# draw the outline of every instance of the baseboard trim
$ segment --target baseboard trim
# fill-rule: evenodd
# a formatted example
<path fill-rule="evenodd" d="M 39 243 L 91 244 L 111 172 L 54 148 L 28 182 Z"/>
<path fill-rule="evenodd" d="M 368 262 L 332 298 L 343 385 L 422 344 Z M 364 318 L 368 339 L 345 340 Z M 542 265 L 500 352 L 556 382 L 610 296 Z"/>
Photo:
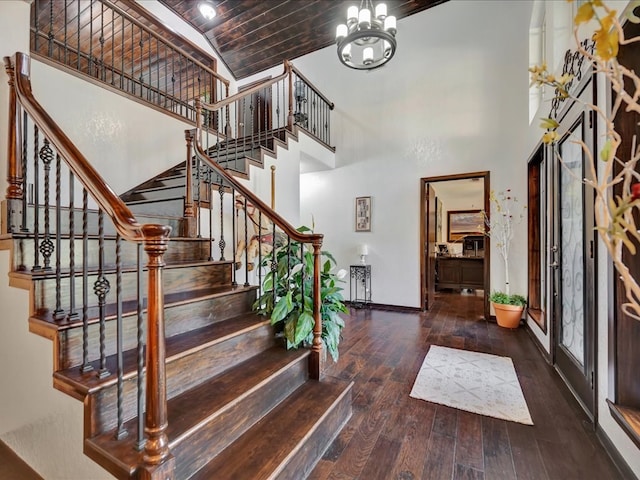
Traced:
<path fill-rule="evenodd" d="M 546 350 L 537 337 L 533 332 L 531 328 L 525 320 L 525 329 L 530 338 L 533 342 L 548 365 L 553 365 L 552 360 L 550 353 L 546 351 Z"/>
<path fill-rule="evenodd" d="M 596 436 L 615 465 L 625 480 L 638 480 L 638 477 L 634 473 L 617 449 L 615 447 L 613 443 L 603 429 L 598 426 L 596 429 Z"/>
<path fill-rule="evenodd" d="M 372 309 L 379 310 L 400 312 L 409 313 L 419 313 L 423 311 L 418 307 L 412 307 L 395 305 L 375 303 L 367 303 L 346 301 L 345 304 L 350 307 L 357 308 Z"/>

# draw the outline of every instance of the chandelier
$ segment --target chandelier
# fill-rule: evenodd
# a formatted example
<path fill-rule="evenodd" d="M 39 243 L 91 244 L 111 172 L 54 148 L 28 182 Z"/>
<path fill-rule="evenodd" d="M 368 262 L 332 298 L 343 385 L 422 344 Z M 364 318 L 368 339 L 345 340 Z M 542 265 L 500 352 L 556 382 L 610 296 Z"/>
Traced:
<path fill-rule="evenodd" d="M 361 70 L 369 70 L 377 68 L 387 63 L 395 53 L 397 43 L 395 38 L 396 30 L 396 16 L 387 16 L 387 5 L 381 2 L 374 8 L 371 0 L 362 0 L 359 8 L 355 6 L 348 7 L 346 24 L 337 25 L 336 33 L 337 53 L 341 62 L 348 67 Z"/>

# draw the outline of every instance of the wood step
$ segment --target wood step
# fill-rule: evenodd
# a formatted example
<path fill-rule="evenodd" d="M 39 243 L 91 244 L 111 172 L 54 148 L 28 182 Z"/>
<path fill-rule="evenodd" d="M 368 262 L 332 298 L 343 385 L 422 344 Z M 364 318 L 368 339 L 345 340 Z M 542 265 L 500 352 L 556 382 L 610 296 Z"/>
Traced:
<path fill-rule="evenodd" d="M 232 262 L 208 261 L 177 263 L 166 265 L 163 270 L 163 287 L 166 294 L 204 289 L 224 285 L 231 285 L 232 279 Z M 23 272 L 13 272 L 9 274 L 11 286 L 27 288 L 34 293 L 32 311 L 51 310 L 56 309 L 56 280 L 54 270 L 33 273 Z M 122 302 L 137 300 L 138 277 L 137 271 L 132 268 L 122 268 Z M 62 308 L 69 309 L 69 304 L 70 281 L 68 272 L 64 271 L 60 282 L 61 302 Z M 116 273 L 112 270 L 105 270 L 103 275 L 110 284 L 110 289 L 106 297 L 106 303 L 116 303 Z M 98 271 L 89 272 L 87 285 L 89 289 L 87 307 L 98 306 L 98 298 L 93 291 L 94 284 L 98 278 Z M 74 288 L 77 308 L 81 309 L 83 294 L 82 272 L 76 271 Z M 147 292 L 147 275 L 143 271 L 142 280 L 142 291 Z"/>
<path fill-rule="evenodd" d="M 211 242 L 206 238 L 194 238 L 174 237 L 169 241 L 167 250 L 164 255 L 164 261 L 168 264 L 183 262 L 192 262 L 208 259 Z M 14 269 L 29 272 L 34 262 L 34 254 L 35 242 L 33 236 L 15 235 L 11 238 L 14 244 L 12 248 Z M 125 241 L 121 241 L 121 259 L 123 266 L 137 265 L 138 248 L 136 243 Z M 116 243 L 115 236 L 110 235 L 104 237 L 104 264 L 109 268 L 115 268 L 116 256 Z M 89 269 L 97 269 L 98 265 L 99 240 L 97 236 L 91 235 L 88 240 L 87 258 Z M 69 235 L 62 235 L 61 242 L 60 267 L 68 270 L 70 262 L 70 246 Z M 76 270 L 83 254 L 83 239 L 76 236 L 74 244 L 76 259 Z M 50 268 L 55 270 L 57 253 L 54 251 L 50 258 Z M 39 254 L 39 264 L 44 267 L 44 257 Z M 143 264 L 147 263 L 147 255 L 143 252 Z M 40 237 L 40 243 L 44 239 Z"/>
<path fill-rule="evenodd" d="M 166 363 L 167 397 L 172 398 L 243 361 L 272 347 L 277 343 L 269 321 L 249 313 L 166 339 Z M 110 373 L 108 377 L 101 379 L 96 374 L 100 366 L 97 361 L 92 362 L 93 372 L 82 373 L 78 367 L 71 368 L 54 373 L 54 387 L 84 402 L 92 421 L 87 429 L 88 437 L 108 431 L 116 427 L 116 356 L 107 357 L 106 365 Z M 124 384 L 123 392 L 124 416 L 125 421 L 136 417 L 137 367 L 137 356 L 135 350 L 129 350 L 124 353 L 124 366 L 123 370 Z"/>
<path fill-rule="evenodd" d="M 184 229 L 183 210 L 177 215 L 160 214 L 161 212 L 152 211 L 134 215 L 139 224 L 157 224 L 168 225 L 172 227 L 171 237 L 175 237 L 182 236 Z M 98 235 L 98 211 L 89 209 L 87 217 L 87 228 L 90 235 Z M 83 217 L 82 209 L 74 208 L 73 212 L 74 226 L 77 237 L 82 235 Z M 70 210 L 67 207 L 61 208 L 61 232 L 66 234 L 69 232 L 70 216 Z M 27 225 L 30 230 L 17 233 L 33 234 L 34 218 L 35 205 L 27 205 Z M 45 205 L 39 205 L 39 233 L 41 237 L 45 234 Z M 48 209 L 50 217 L 50 223 L 49 227 L 51 235 L 56 232 L 56 222 L 55 205 L 50 205 Z M 105 215 L 104 220 L 104 231 L 106 235 L 111 235 L 115 236 L 116 232 L 115 228 L 110 218 Z"/>
<path fill-rule="evenodd" d="M 184 196 L 180 196 L 178 197 L 172 197 L 159 200 L 135 200 L 125 202 L 130 209 L 135 215 L 142 214 L 156 213 L 158 214 L 178 217 L 184 215 Z"/>
<path fill-rule="evenodd" d="M 245 361 L 168 401 L 168 435 L 170 449 L 176 460 L 175 478 L 186 479 L 245 432 L 308 379 L 308 350 L 287 351 L 279 345 Z M 114 440 L 114 432 L 109 432 L 87 440 L 85 449 L 88 454 L 119 478 L 126 478 L 134 472 L 141 455 L 134 448 L 137 419 L 133 418 L 124 427 L 133 434 L 124 441 Z"/>
<path fill-rule="evenodd" d="M 351 416 L 351 389 L 354 384 L 332 379 L 319 382 L 311 380 L 304 384 L 219 455 L 190 478 L 194 480 L 209 480 L 213 478 L 240 480 L 298 480 L 306 478 L 336 436 Z"/>
<path fill-rule="evenodd" d="M 175 293 L 165 295 L 165 336 L 170 337 L 208 326 L 251 311 L 252 305 L 256 298 L 256 287 L 232 286 L 226 285 L 212 288 Z M 31 332 L 52 340 L 55 346 L 54 371 L 61 370 L 81 365 L 83 361 L 83 325 L 81 315 L 74 319 L 65 318 L 59 321 L 54 320 L 52 311 L 44 310 L 29 318 L 29 328 Z M 123 302 L 123 349 L 128 350 L 136 348 L 137 338 L 137 301 Z M 88 359 L 93 361 L 99 358 L 99 308 L 94 307 L 87 309 L 88 325 Z M 105 330 L 105 349 L 106 355 L 116 354 L 116 304 L 107 304 L 105 308 L 106 321 Z M 143 304 L 143 325 L 146 329 L 146 300 Z"/>

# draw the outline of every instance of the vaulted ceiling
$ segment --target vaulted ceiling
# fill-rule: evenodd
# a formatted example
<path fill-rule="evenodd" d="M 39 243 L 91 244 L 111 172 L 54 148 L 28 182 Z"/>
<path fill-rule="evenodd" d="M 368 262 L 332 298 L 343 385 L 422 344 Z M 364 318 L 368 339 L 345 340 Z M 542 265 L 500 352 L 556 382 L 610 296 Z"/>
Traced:
<path fill-rule="evenodd" d="M 359 5 L 359 0 L 212 0 L 216 7 L 217 16 L 209 22 L 199 14 L 197 0 L 159 0 L 203 34 L 215 49 L 234 76 L 240 79 L 282 63 L 286 59 L 290 60 L 333 44 L 336 25 L 345 22 L 347 8 L 351 5 Z M 395 15 L 398 19 L 417 13 L 445 2 L 447 0 L 385 0 L 390 15 Z M 402 41 L 401 29 L 399 29 L 399 49 Z"/>

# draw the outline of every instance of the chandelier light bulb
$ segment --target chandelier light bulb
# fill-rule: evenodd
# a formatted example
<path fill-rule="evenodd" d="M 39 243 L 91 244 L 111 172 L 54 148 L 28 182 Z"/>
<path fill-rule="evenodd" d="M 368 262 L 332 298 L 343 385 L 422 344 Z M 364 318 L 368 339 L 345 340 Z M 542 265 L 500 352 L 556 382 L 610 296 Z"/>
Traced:
<path fill-rule="evenodd" d="M 363 62 L 365 65 L 369 65 L 374 62 L 373 61 L 373 48 L 371 47 L 365 47 L 363 51 Z"/>
<path fill-rule="evenodd" d="M 387 15 L 387 8 L 386 4 L 382 3 L 379 3 L 375 8 L 375 17 L 380 20 L 384 20 L 384 19 Z"/>
<path fill-rule="evenodd" d="M 343 48 L 342 53 L 342 58 L 346 61 L 348 62 L 351 61 L 351 44 L 348 44 Z"/>
<path fill-rule="evenodd" d="M 389 16 L 385 18 L 384 23 L 384 30 L 388 32 L 393 35 L 397 34 L 396 23 L 396 17 L 394 16 Z"/>
<path fill-rule="evenodd" d="M 367 29 L 371 27 L 371 12 L 368 8 L 363 8 L 363 9 L 359 11 L 359 19 L 358 17 L 360 27 L 363 28 Z"/>
<path fill-rule="evenodd" d="M 348 8 L 347 13 L 347 23 L 357 22 L 358 20 L 358 7 L 356 6 L 352 6 Z"/>
<path fill-rule="evenodd" d="M 347 25 L 343 24 L 341 24 L 337 26 L 336 31 L 336 41 L 340 41 L 348 35 L 348 29 Z"/>
<path fill-rule="evenodd" d="M 391 55 L 391 44 L 385 40 L 383 43 L 384 47 L 384 57 L 387 58 Z"/>

